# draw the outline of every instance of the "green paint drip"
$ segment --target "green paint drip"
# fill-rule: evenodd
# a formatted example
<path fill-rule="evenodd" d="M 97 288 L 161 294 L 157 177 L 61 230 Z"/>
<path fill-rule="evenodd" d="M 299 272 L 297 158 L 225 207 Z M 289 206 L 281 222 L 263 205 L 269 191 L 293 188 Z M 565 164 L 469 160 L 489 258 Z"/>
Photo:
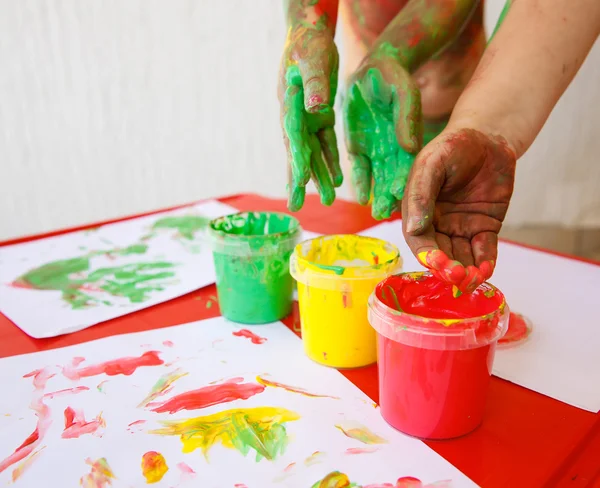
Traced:
<path fill-rule="evenodd" d="M 166 262 L 133 263 L 120 266 L 101 268 L 90 272 L 91 260 L 94 256 L 107 255 L 120 255 L 143 254 L 147 251 L 147 246 L 142 244 L 136 244 L 123 249 L 119 249 L 108 251 L 96 251 L 84 256 L 51 262 L 29 271 L 15 280 L 14 285 L 21 287 L 38 290 L 50 290 L 62 292 L 62 299 L 74 309 L 85 308 L 95 302 L 110 305 L 109 301 L 95 298 L 93 294 L 99 292 L 105 292 L 112 296 L 126 298 L 132 303 L 139 303 L 148 299 L 151 292 L 164 290 L 166 286 L 162 280 L 174 277 L 176 273 L 172 271 L 174 264 Z"/>
<path fill-rule="evenodd" d="M 152 230 L 171 229 L 176 229 L 179 235 L 185 239 L 193 241 L 195 233 L 206 228 L 210 221 L 210 219 L 202 216 L 173 216 L 163 218 L 155 222 L 152 227 Z"/>
<path fill-rule="evenodd" d="M 400 305 L 398 298 L 395 291 L 392 287 L 388 285 L 386 288 L 391 292 L 394 303 L 397 311 L 402 312 L 403 312 L 403 310 Z"/>
<path fill-rule="evenodd" d="M 313 263 L 313 265 L 321 269 L 326 270 L 333 271 L 335 274 L 340 276 L 344 274 L 346 268 L 342 266 L 328 265 Z"/>
<path fill-rule="evenodd" d="M 289 272 L 289 259 L 300 233 L 299 222 L 289 215 L 265 212 L 247 212 L 227 216 L 214 220 L 211 225 L 216 241 L 213 250 L 219 305 L 223 316 L 234 322 L 249 324 L 267 323 L 277 321 L 290 313 L 292 305 L 293 280 Z"/>

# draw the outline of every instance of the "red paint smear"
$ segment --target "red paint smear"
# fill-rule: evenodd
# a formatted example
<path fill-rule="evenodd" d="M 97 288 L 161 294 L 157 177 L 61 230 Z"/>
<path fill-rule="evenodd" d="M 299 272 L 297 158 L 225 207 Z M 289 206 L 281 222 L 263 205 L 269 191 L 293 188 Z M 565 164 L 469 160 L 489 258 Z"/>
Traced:
<path fill-rule="evenodd" d="M 55 397 L 62 396 L 68 394 L 75 394 L 80 393 L 84 391 L 89 391 L 89 388 L 85 386 L 77 386 L 79 387 L 70 388 L 44 394 L 43 397 L 49 399 L 54 399 Z"/>
<path fill-rule="evenodd" d="M 231 333 L 235 336 L 240 337 L 244 337 L 250 339 L 253 344 L 262 344 L 267 341 L 267 339 L 259 336 L 250 331 L 246 329 L 241 329 L 241 330 Z"/>
<path fill-rule="evenodd" d="M 195 472 L 190 466 L 183 462 L 181 462 L 177 464 L 177 466 L 181 471 L 181 472 L 185 474 L 193 475 L 197 474 Z"/>
<path fill-rule="evenodd" d="M 373 453 L 377 451 L 379 449 L 375 448 L 370 448 L 366 447 L 368 448 L 350 448 L 346 449 L 345 454 L 352 455 L 369 453 Z"/>
<path fill-rule="evenodd" d="M 51 378 L 55 376 L 55 374 L 49 372 L 48 368 L 44 368 L 35 370 L 23 376 L 23 378 L 28 378 L 33 377 L 33 387 L 40 390 L 45 388 L 47 381 Z"/>
<path fill-rule="evenodd" d="M 499 344 L 504 344 L 515 343 L 523 340 L 527 338 L 531 331 L 522 315 L 511 312 L 510 315 L 508 329 L 505 335 L 499 340 Z"/>
<path fill-rule="evenodd" d="M 246 400 L 255 395 L 263 392 L 266 386 L 252 383 L 239 384 L 237 379 L 217 385 L 205 387 L 178 395 L 160 405 L 155 407 L 153 411 L 159 413 L 168 412 L 172 414 L 182 410 L 191 410 L 200 409 L 219 404 L 229 402 L 240 399 Z M 157 404 L 149 404 L 150 407 Z"/>
<path fill-rule="evenodd" d="M 284 468 L 284 472 L 288 472 L 293 469 L 296 464 L 296 462 L 293 462 Z"/>
<path fill-rule="evenodd" d="M 159 357 L 159 351 L 148 351 L 137 357 L 129 357 L 121 358 L 78 369 L 75 368 L 85 360 L 81 357 L 73 358 L 71 366 L 63 368 L 63 375 L 72 380 L 77 380 L 82 378 L 104 374 L 109 376 L 124 375 L 128 376 L 134 373 L 139 367 L 148 366 L 157 366 L 165 363 Z"/>
<path fill-rule="evenodd" d="M 81 435 L 97 433 L 98 429 L 105 426 L 104 420 L 103 420 L 101 415 L 89 422 L 86 422 L 83 412 L 77 411 L 70 407 L 68 407 L 64 410 L 65 428 L 61 436 L 62 438 L 67 439 L 79 438 Z"/>
<path fill-rule="evenodd" d="M 438 319 L 462 319 L 478 317 L 493 313 L 502 305 L 503 295 L 497 290 L 492 297 L 487 297 L 482 289 L 477 289 L 471 294 L 464 294 L 458 297 L 453 296 L 452 285 L 442 282 L 430 275 L 424 275 L 419 278 L 408 275 L 396 275 L 390 277 L 378 285 L 376 289 L 376 295 L 384 304 L 397 311 L 398 304 L 404 312 L 422 317 Z M 393 296 L 397 298 L 397 303 Z"/>
<path fill-rule="evenodd" d="M 0 473 L 16 463 L 22 460 L 31 454 L 37 447 L 45 435 L 52 422 L 49 408 L 43 403 L 41 395 L 33 401 L 30 408 L 34 410 L 38 418 L 36 428 L 14 452 L 2 461 L 0 463 Z"/>
<path fill-rule="evenodd" d="M 130 427 L 143 424 L 146 423 L 146 420 L 138 420 L 133 422 L 129 424 L 128 423 L 128 427 Z"/>
<path fill-rule="evenodd" d="M 163 342 L 163 345 L 167 347 L 173 347 L 174 345 L 173 341 L 167 340 Z"/>
<path fill-rule="evenodd" d="M 33 289 L 34 287 L 33 285 L 25 281 L 13 281 L 15 282 L 11 282 L 8 286 L 15 288 L 28 289 Z"/>

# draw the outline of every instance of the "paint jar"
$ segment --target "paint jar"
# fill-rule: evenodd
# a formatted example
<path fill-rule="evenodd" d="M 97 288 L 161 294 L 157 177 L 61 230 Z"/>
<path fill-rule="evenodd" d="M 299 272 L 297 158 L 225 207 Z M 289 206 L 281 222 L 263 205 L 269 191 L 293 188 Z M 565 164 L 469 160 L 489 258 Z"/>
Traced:
<path fill-rule="evenodd" d="M 208 236 L 211 243 L 216 274 L 216 284 L 220 309 L 223 316 L 232 321 L 245 324 L 259 324 L 277 321 L 290 313 L 292 306 L 293 280 L 289 272 L 289 259 L 295 245 L 299 242 L 302 230 L 297 219 L 284 213 L 261 212 L 242 212 L 218 218 L 211 221 L 208 230 Z"/>
<path fill-rule="evenodd" d="M 377 359 L 375 331 L 370 327 L 367 316 L 367 302 L 376 285 L 384 278 L 400 270 L 402 263 L 397 247 L 378 239 L 354 235 L 330 235 L 305 241 L 297 245 L 291 258 L 290 267 L 292 275 L 298 282 L 298 296 L 302 337 L 305 351 L 309 358 L 321 364 L 337 368 L 356 368 L 374 363 Z"/>
<path fill-rule="evenodd" d="M 441 282 L 427 272 L 396 274 L 379 283 L 369 300 L 369 320 L 378 336 L 379 402 L 382 416 L 390 425 L 406 434 L 423 439 L 449 439 L 467 434 L 479 426 L 483 419 L 486 400 L 497 342 L 506 331 L 510 313 L 503 294 L 491 284 L 484 283 L 472 293 L 454 298 L 451 285 Z"/>

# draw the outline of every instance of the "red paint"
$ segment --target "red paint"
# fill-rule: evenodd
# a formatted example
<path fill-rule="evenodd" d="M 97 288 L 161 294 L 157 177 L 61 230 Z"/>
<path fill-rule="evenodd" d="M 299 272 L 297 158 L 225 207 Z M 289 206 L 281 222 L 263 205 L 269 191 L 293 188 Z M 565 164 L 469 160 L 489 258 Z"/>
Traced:
<path fill-rule="evenodd" d="M 263 392 L 266 386 L 252 383 L 240 383 L 239 379 L 234 380 L 217 385 L 205 387 L 178 395 L 159 405 L 151 410 L 158 413 L 168 412 L 172 414 L 182 410 L 191 410 L 200 409 L 219 404 L 233 401 L 241 399 L 246 400 L 255 395 Z M 157 405 L 151 403 L 149 406 Z"/>
<path fill-rule="evenodd" d="M 267 341 L 267 339 L 259 336 L 247 329 L 242 329 L 240 330 L 232 333 L 234 336 L 247 338 L 250 339 L 253 344 L 262 344 Z"/>
<path fill-rule="evenodd" d="M 345 450 L 345 454 L 352 455 L 362 454 L 369 453 L 373 453 L 379 450 L 377 449 L 379 448 L 370 447 L 367 447 L 363 448 L 349 448 Z"/>
<path fill-rule="evenodd" d="M 33 377 L 33 385 L 35 389 L 42 390 L 46 387 L 46 384 L 49 379 L 55 376 L 55 374 L 49 372 L 49 368 L 44 368 L 35 370 L 23 376 L 23 378 L 28 378 Z"/>
<path fill-rule="evenodd" d="M 404 312 L 422 317 L 437 319 L 463 319 L 483 316 L 495 312 L 502 303 L 504 298 L 501 293 L 495 293 L 489 298 L 485 296 L 486 290 L 480 287 L 471 294 L 463 294 L 457 297 L 453 297 L 452 285 L 442 282 L 430 275 L 426 274 L 416 278 L 408 273 L 389 277 L 386 281 L 386 286 L 377 288 L 378 292 L 378 298 L 386 305 L 396 311 L 397 306 L 394 296 L 396 297 L 401 308 Z"/>
<path fill-rule="evenodd" d="M 72 380 L 78 380 L 84 377 L 97 376 L 95 375 L 105 374 L 109 376 L 124 375 L 128 376 L 134 373 L 139 367 L 148 366 L 156 366 L 164 364 L 157 351 L 148 351 L 137 357 L 129 357 L 121 358 L 77 369 L 78 365 L 85 361 L 85 358 L 79 357 L 74 358 L 71 365 L 63 368 L 63 375 Z"/>
<path fill-rule="evenodd" d="M 65 395 L 70 394 L 75 394 L 80 393 L 84 391 L 89 391 L 89 388 L 85 386 L 79 386 L 77 387 L 59 390 L 54 392 L 47 393 L 43 395 L 43 398 L 52 399 L 56 397 Z"/>
<path fill-rule="evenodd" d="M 494 262 L 490 261 L 483 262 L 479 267 L 471 266 L 464 267 L 460 262 L 449 259 L 447 255 L 439 249 L 435 249 L 430 251 L 421 253 L 417 256 L 420 263 L 429 269 L 434 276 L 440 280 L 455 286 L 463 293 L 470 293 L 492 276 L 494 268 Z"/>
<path fill-rule="evenodd" d="M 65 428 L 60 437 L 67 439 L 79 438 L 81 435 L 88 434 L 93 434 L 97 433 L 99 428 L 105 426 L 105 423 L 101 415 L 100 415 L 90 422 L 86 422 L 83 412 L 74 410 L 73 408 L 67 407 L 64 411 Z"/>
<path fill-rule="evenodd" d="M 174 343 L 172 341 L 168 340 L 164 341 L 163 340 L 163 345 L 167 347 L 173 347 L 174 345 Z"/>
<path fill-rule="evenodd" d="M 522 315 L 510 312 L 510 315 L 508 329 L 505 335 L 499 340 L 499 344 L 502 345 L 514 344 L 524 340 L 531 334 L 531 330 L 525 319 Z"/>
<path fill-rule="evenodd" d="M 447 439 L 462 436 L 474 430 L 482 421 L 496 345 L 507 318 L 503 294 L 485 284 L 473 294 L 452 298 L 452 287 L 430 276 L 416 274 L 391 276 L 375 287 L 376 298 L 369 311 L 371 323 L 378 332 L 380 411 L 385 420 L 395 428 L 407 434 L 424 439 Z M 392 312 L 381 304 L 397 310 L 397 303 L 405 313 Z M 397 301 L 390 298 L 394 291 Z M 460 322 L 442 322 L 454 319 Z"/>

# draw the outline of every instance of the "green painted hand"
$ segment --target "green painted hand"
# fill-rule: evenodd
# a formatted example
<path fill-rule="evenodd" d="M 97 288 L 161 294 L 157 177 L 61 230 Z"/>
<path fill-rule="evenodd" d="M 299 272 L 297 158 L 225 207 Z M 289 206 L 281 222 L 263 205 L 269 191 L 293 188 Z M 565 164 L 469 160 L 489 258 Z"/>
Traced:
<path fill-rule="evenodd" d="M 397 201 L 402 199 L 408 175 L 422 141 L 422 119 L 420 99 L 420 92 L 407 71 L 393 58 L 380 54 L 367 57 L 350 81 L 348 93 L 344 105 L 344 119 L 346 143 L 352 166 L 352 182 L 356 190 L 359 203 L 365 205 L 369 203 L 371 188 L 374 181 L 372 212 L 373 217 L 378 219 L 388 218 L 397 206 Z"/>
<path fill-rule="evenodd" d="M 333 107 L 336 93 L 339 61 L 338 53 L 331 32 L 321 25 L 301 24 L 291 29 L 288 34 L 281 64 L 278 90 L 281 109 L 281 119 L 284 140 L 288 156 L 289 195 L 288 208 L 292 211 L 297 211 L 303 206 L 305 195 L 305 188 L 312 177 L 324 205 L 331 205 L 335 199 L 335 188 L 341 186 L 343 178 L 339 162 L 339 156 L 334 128 L 335 118 Z"/>

